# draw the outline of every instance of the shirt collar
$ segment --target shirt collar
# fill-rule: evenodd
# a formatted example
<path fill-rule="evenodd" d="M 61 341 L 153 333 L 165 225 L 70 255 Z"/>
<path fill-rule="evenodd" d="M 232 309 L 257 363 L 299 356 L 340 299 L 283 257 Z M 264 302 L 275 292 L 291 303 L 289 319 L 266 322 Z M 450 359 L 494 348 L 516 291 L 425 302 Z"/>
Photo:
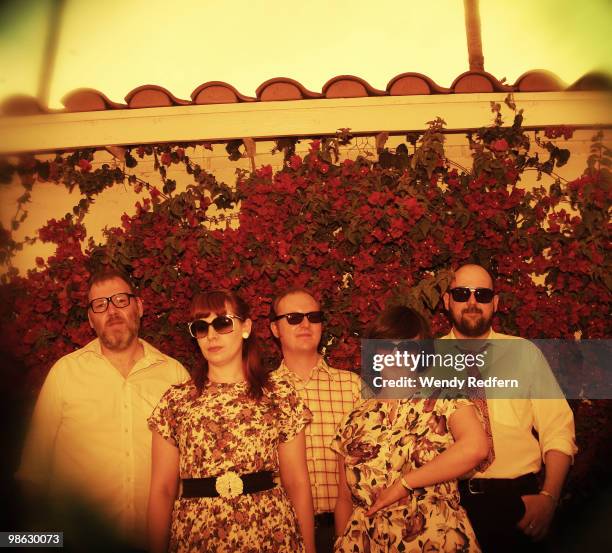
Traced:
<path fill-rule="evenodd" d="M 311 371 L 311 379 L 316 376 L 317 371 L 321 371 L 327 374 L 331 380 L 335 380 L 335 376 L 333 372 L 325 360 L 321 355 L 318 361 Z M 296 373 L 293 372 L 286 364 L 284 359 L 283 359 L 278 369 L 278 370 L 283 372 L 283 374 L 289 374 L 293 380 L 300 380 Z"/>
<path fill-rule="evenodd" d="M 143 346 L 144 356 L 136 364 L 147 367 L 165 360 L 164 354 L 144 340 L 138 338 L 139 343 Z M 87 352 L 96 354 L 101 357 L 105 357 L 102 352 L 99 337 L 86 344 L 82 349 L 83 353 Z"/>
<path fill-rule="evenodd" d="M 488 335 L 484 340 L 490 340 L 499 339 L 500 335 L 494 331 L 494 330 L 491 326 L 491 328 Z M 455 334 L 453 328 L 452 330 L 452 327 L 450 332 L 445 338 L 456 340 L 461 340 Z"/>
<path fill-rule="evenodd" d="M 492 327 L 491 328 L 487 337 L 482 339 L 483 345 L 481 349 L 487 349 L 494 345 L 494 341 L 503 338 L 503 336 L 495 332 Z M 452 328 L 450 332 L 445 338 L 461 342 L 462 339 L 457 337 L 456 336 Z M 455 348 L 461 349 L 459 343 L 455 343 Z"/>

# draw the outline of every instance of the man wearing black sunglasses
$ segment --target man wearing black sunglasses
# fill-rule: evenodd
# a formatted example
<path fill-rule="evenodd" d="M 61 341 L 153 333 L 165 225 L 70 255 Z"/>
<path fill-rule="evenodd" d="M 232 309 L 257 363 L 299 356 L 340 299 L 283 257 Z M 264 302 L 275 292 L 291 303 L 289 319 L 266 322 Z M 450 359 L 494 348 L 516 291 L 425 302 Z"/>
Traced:
<path fill-rule="evenodd" d="M 319 347 L 322 335 L 323 314 L 318 301 L 306 289 L 297 288 L 288 290 L 277 296 L 273 303 L 271 317 L 271 331 L 280 343 L 283 359 L 278 371 L 293 384 L 313 414 L 313 420 L 306 428 L 306 452 L 315 512 L 315 532 L 317 553 L 332 552 L 335 533 L 333 513 L 338 493 L 338 471 L 335 453 L 329 447 L 341 420 L 361 402 L 362 383 L 358 375 L 352 372 L 340 370 L 330 367 L 319 353 Z"/>
<path fill-rule="evenodd" d="M 541 542 L 549 529 L 572 457 L 576 452 L 573 415 L 565 399 L 500 398 L 490 399 L 483 398 L 485 427 L 492 438 L 493 450 L 492 462 L 471 478 L 460 482 L 461 502 L 468 514 L 484 553 L 501 553 L 521 551 L 544 552 Z M 478 341 L 483 350 L 495 348 L 495 340 L 521 340 L 519 338 L 495 332 L 492 327 L 492 320 L 499 302 L 490 273 L 479 265 L 467 264 L 458 269 L 443 300 L 452 324 L 452 329 L 445 339 Z M 516 349 L 529 355 L 511 358 L 521 360 L 527 366 L 516 366 L 515 371 L 524 370 L 534 375 L 543 375 L 555 382 L 547 361 L 534 345 Z M 541 487 L 536 475 L 541 469 L 543 458 L 545 465 L 545 478 Z M 464 351 L 458 343 L 457 348 Z"/>
<path fill-rule="evenodd" d="M 34 500 L 44 499 L 47 495 L 54 499 L 79 498 L 94 509 L 94 516 L 106 519 L 121 538 L 139 551 L 146 548 L 145 527 L 151 465 L 151 433 L 147 426 L 147 419 L 165 391 L 172 385 L 187 380 L 189 375 L 183 366 L 138 337 L 144 306 L 127 276 L 113 269 L 107 269 L 91 276 L 86 308 L 89 323 L 97 338 L 81 348 L 59 359 L 50 370 L 38 397 L 17 477 Z M 68 530 L 65 537 L 69 546 L 73 537 Z M 79 526 L 88 520 L 79 512 Z M 90 549 L 82 542 L 82 549 Z M 81 539 L 87 531 L 82 529 Z"/>

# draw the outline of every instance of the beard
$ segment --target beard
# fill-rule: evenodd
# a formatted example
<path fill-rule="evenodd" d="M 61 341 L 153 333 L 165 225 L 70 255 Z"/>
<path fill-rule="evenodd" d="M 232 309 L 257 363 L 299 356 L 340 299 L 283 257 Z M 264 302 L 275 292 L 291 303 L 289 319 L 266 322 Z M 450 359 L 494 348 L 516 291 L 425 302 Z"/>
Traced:
<path fill-rule="evenodd" d="M 113 351 L 122 351 L 128 348 L 138 336 L 139 326 L 139 320 L 125 319 L 119 316 L 108 320 L 99 335 L 100 340 L 107 349 Z"/>
<path fill-rule="evenodd" d="M 476 338 L 485 334 L 491 329 L 493 314 L 486 318 L 478 307 L 472 307 L 462 310 L 459 318 L 456 317 L 454 313 L 451 312 L 451 316 L 454 327 L 464 336 Z M 465 317 L 465 313 L 479 313 L 481 317 Z"/>

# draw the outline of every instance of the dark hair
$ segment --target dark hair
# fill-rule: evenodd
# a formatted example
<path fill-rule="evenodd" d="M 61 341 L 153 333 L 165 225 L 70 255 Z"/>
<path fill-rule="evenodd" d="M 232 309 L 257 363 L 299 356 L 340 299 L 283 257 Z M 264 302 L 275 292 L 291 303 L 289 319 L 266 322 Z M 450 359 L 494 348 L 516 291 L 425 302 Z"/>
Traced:
<path fill-rule="evenodd" d="M 249 317 L 249 307 L 244 300 L 235 293 L 227 290 L 216 290 L 197 294 L 192 300 L 191 309 L 192 318 L 206 318 L 212 313 L 223 315 L 227 313 L 226 305 L 230 306 L 235 314 L 245 320 Z M 263 389 L 268 387 L 269 382 L 268 378 L 269 372 L 264 366 L 262 357 L 255 332 L 251 332 L 248 338 L 244 340 L 242 350 L 243 370 L 245 378 L 249 385 L 249 395 L 255 399 L 260 399 L 263 394 Z M 202 364 L 193 371 L 192 378 L 200 395 L 204 386 L 208 379 L 208 363 L 205 358 Z"/>
<path fill-rule="evenodd" d="M 111 280 L 117 278 L 123 280 L 128 286 L 131 293 L 136 293 L 136 288 L 130 276 L 125 272 L 116 268 L 106 266 L 91 273 L 88 282 L 88 291 L 90 291 L 93 285 Z"/>
<path fill-rule="evenodd" d="M 428 323 L 423 316 L 413 309 L 409 307 L 401 305 L 397 305 L 388 308 L 379 314 L 369 328 L 366 335 L 370 339 L 427 339 L 431 338 L 431 331 Z"/>
<path fill-rule="evenodd" d="M 315 297 L 311 291 L 303 287 L 292 287 L 284 290 L 280 293 L 275 296 L 273 300 L 271 305 L 270 318 L 274 318 L 278 313 L 278 306 L 281 300 L 290 295 L 298 293 L 303 293 L 312 297 L 315 302 L 320 306 L 320 302 Z"/>

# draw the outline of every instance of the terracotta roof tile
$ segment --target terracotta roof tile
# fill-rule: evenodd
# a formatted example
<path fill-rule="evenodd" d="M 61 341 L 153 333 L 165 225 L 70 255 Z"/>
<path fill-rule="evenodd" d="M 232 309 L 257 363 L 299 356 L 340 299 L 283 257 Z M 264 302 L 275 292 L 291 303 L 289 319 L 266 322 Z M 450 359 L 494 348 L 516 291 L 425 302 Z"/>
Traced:
<path fill-rule="evenodd" d="M 72 112 L 99 111 L 109 109 L 122 109 L 128 106 L 111 101 L 108 97 L 98 90 L 87 88 L 83 88 L 72 91 L 64 96 L 61 100 L 67 111 Z"/>
<path fill-rule="evenodd" d="M 322 88 L 323 95 L 327 98 L 345 98 L 358 97 L 379 96 L 386 95 L 386 91 L 378 90 L 374 88 L 365 80 L 355 76 L 347 75 L 341 75 L 328 80 Z"/>
<path fill-rule="evenodd" d="M 255 98 L 243 95 L 234 87 L 227 83 L 220 81 L 210 81 L 199 86 L 192 92 L 191 97 L 193 103 L 198 105 L 207 104 L 231 103 L 244 102 L 250 102 L 255 101 Z"/>
<path fill-rule="evenodd" d="M 160 86 L 154 85 L 144 85 L 134 89 L 126 95 L 125 100 L 130 108 L 140 108 L 163 107 L 178 105 L 189 105 L 191 102 L 185 100 L 179 99 L 166 89 Z"/>
<path fill-rule="evenodd" d="M 612 90 L 612 78 L 610 75 L 600 72 L 591 72 L 581 77 L 566 90 L 571 91 L 594 90 L 601 91 L 608 91 Z"/>
<path fill-rule="evenodd" d="M 426 75 L 413 72 L 401 73 L 390 80 L 385 90 L 376 89 L 363 79 L 355 76 L 343 75 L 333 77 L 324 84 L 321 93 L 312 91 L 294 79 L 279 77 L 265 81 L 256 89 L 256 98 L 242 94 L 230 84 L 219 81 L 210 81 L 200 85 L 191 93 L 191 100 L 179 99 L 166 89 L 155 85 L 143 85 L 132 90 L 125 98 L 126 104 L 114 102 L 97 89 L 77 89 L 67 94 L 62 100 L 65 110 L 51 110 L 41 105 L 34 96 L 17 95 L 6 98 L 0 106 L 0 115 L 27 115 L 53 113 L 58 111 L 79 112 L 88 111 L 161 107 L 245 102 L 335 98 L 347 98 L 377 96 L 398 96 L 464 93 L 515 92 L 581 91 L 592 90 L 612 90 L 612 76 L 598 72 L 587 73 L 567 88 L 554 73 L 543 70 L 532 70 L 521 75 L 513 85 L 506 85 L 489 73 L 482 71 L 468 71 L 458 76 L 449 88 L 443 88 Z"/>
<path fill-rule="evenodd" d="M 438 85 L 430 78 L 423 74 L 411 72 L 407 72 L 396 76 L 389 82 L 386 88 L 388 94 L 393 96 L 400 95 L 415 95 L 440 94 L 445 94 L 451 91 Z"/>
<path fill-rule="evenodd" d="M 49 113 L 53 111 L 41 105 L 36 97 L 25 95 L 12 95 L 5 99 L 0 105 L 0 114 L 7 116 L 17 116 L 36 115 Z"/>
<path fill-rule="evenodd" d="M 456 77 L 450 88 L 456 93 L 483 93 L 500 92 L 513 91 L 512 87 L 503 84 L 496 78 L 488 72 L 480 71 L 468 71 Z"/>
<path fill-rule="evenodd" d="M 546 92 L 561 91 L 565 88 L 558 76 L 551 72 L 544 70 L 533 70 L 525 73 L 519 77 L 514 85 L 515 90 L 519 92 Z"/>
<path fill-rule="evenodd" d="M 295 80 L 283 77 L 278 77 L 266 81 L 259 86 L 256 91 L 257 99 L 261 101 L 271 101 L 294 100 L 320 98 L 324 96 L 320 93 L 313 92 L 305 88 L 302 84 Z"/>

